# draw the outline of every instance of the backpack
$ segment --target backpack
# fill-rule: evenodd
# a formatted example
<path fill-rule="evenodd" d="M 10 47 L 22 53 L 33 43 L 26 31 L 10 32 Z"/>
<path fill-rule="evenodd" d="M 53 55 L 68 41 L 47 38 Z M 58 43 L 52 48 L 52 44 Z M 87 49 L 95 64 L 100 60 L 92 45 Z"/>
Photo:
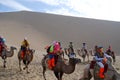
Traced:
<path fill-rule="evenodd" d="M 53 53 L 54 49 L 54 47 L 55 46 L 51 45 L 49 51 L 51 53 Z"/>

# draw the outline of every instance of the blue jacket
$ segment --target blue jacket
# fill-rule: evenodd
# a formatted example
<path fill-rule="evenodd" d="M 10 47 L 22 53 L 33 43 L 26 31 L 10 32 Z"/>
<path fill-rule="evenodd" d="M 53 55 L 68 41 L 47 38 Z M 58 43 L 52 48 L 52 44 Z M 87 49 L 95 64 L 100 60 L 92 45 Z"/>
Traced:
<path fill-rule="evenodd" d="M 104 57 L 108 58 L 112 57 L 110 56 L 105 53 L 104 52 L 102 57 L 98 54 L 100 53 L 96 53 L 95 56 L 95 60 L 99 62 L 102 62 L 104 58 Z"/>

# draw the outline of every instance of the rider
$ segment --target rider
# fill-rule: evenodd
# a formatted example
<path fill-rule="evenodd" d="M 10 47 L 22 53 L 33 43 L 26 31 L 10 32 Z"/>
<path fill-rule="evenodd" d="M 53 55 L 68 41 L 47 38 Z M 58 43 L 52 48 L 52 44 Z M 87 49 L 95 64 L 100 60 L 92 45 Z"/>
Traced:
<path fill-rule="evenodd" d="M 87 43 L 83 43 L 82 49 L 87 49 L 86 44 Z"/>
<path fill-rule="evenodd" d="M 86 54 L 87 52 L 87 48 L 86 43 L 81 43 L 83 44 L 82 47 L 81 51 L 85 53 L 82 54 Z"/>
<path fill-rule="evenodd" d="M 95 45 L 94 50 L 95 53 L 97 53 L 97 49 L 98 47 L 99 46 Z"/>
<path fill-rule="evenodd" d="M 117 61 L 115 59 L 115 54 L 113 50 L 112 52 L 112 47 L 109 45 L 108 49 L 106 50 L 106 54 L 110 55 L 113 59 L 113 62 Z"/>
<path fill-rule="evenodd" d="M 74 54 L 73 43 L 74 42 L 69 42 L 69 47 L 72 51 Z"/>
<path fill-rule="evenodd" d="M 3 39 L 0 35 L 0 56 L 3 48 Z"/>
<path fill-rule="evenodd" d="M 29 43 L 27 39 L 27 38 L 26 36 L 22 42 L 21 47 L 21 48 L 22 53 L 21 54 L 22 57 L 23 59 L 26 53 L 29 48 Z"/>
<path fill-rule="evenodd" d="M 106 52 L 109 56 L 112 52 L 112 50 L 111 46 L 109 46 Z"/>
<path fill-rule="evenodd" d="M 0 36 L 0 54 L 2 52 L 3 48 L 7 50 L 7 47 L 5 43 L 6 41 L 6 39 Z"/>
<path fill-rule="evenodd" d="M 69 52 L 68 56 L 71 58 L 72 58 L 76 57 L 76 53 L 75 55 L 73 47 L 73 42 L 69 42 L 69 50 L 68 48 Z"/>
<path fill-rule="evenodd" d="M 110 57 L 110 56 L 103 52 L 103 47 L 101 46 L 99 46 L 97 50 L 97 53 L 95 53 L 95 58 L 94 58 L 97 64 L 100 66 L 99 75 L 100 78 L 104 78 L 104 65 L 106 62 L 108 57 L 109 59 Z"/>
<path fill-rule="evenodd" d="M 50 60 L 49 58 L 48 65 L 49 69 L 53 69 L 55 66 L 55 57 L 58 52 L 60 52 L 61 47 L 59 42 L 55 41 L 54 41 L 52 45 L 51 45 L 47 48 L 47 52 L 49 56 Z"/>

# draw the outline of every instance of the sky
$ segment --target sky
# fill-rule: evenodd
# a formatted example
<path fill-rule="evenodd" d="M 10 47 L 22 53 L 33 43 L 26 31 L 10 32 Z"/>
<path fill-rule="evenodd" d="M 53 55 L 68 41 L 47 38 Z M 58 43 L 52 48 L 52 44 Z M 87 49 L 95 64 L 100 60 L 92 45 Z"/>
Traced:
<path fill-rule="evenodd" d="M 70 16 L 81 17 L 97 19 L 108 20 L 112 21 L 116 21 L 120 22 L 120 9 L 119 11 L 120 5 L 120 0 L 0 0 L 0 12 L 5 12 L 22 11 L 29 11 L 38 12 L 49 13 L 63 15 Z"/>

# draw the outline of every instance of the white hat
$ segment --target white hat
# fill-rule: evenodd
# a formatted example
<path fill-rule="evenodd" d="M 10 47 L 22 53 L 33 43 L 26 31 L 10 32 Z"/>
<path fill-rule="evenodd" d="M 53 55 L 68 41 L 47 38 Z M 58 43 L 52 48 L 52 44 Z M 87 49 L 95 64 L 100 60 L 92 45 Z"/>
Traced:
<path fill-rule="evenodd" d="M 23 38 L 26 40 L 27 40 L 27 37 Z"/>

